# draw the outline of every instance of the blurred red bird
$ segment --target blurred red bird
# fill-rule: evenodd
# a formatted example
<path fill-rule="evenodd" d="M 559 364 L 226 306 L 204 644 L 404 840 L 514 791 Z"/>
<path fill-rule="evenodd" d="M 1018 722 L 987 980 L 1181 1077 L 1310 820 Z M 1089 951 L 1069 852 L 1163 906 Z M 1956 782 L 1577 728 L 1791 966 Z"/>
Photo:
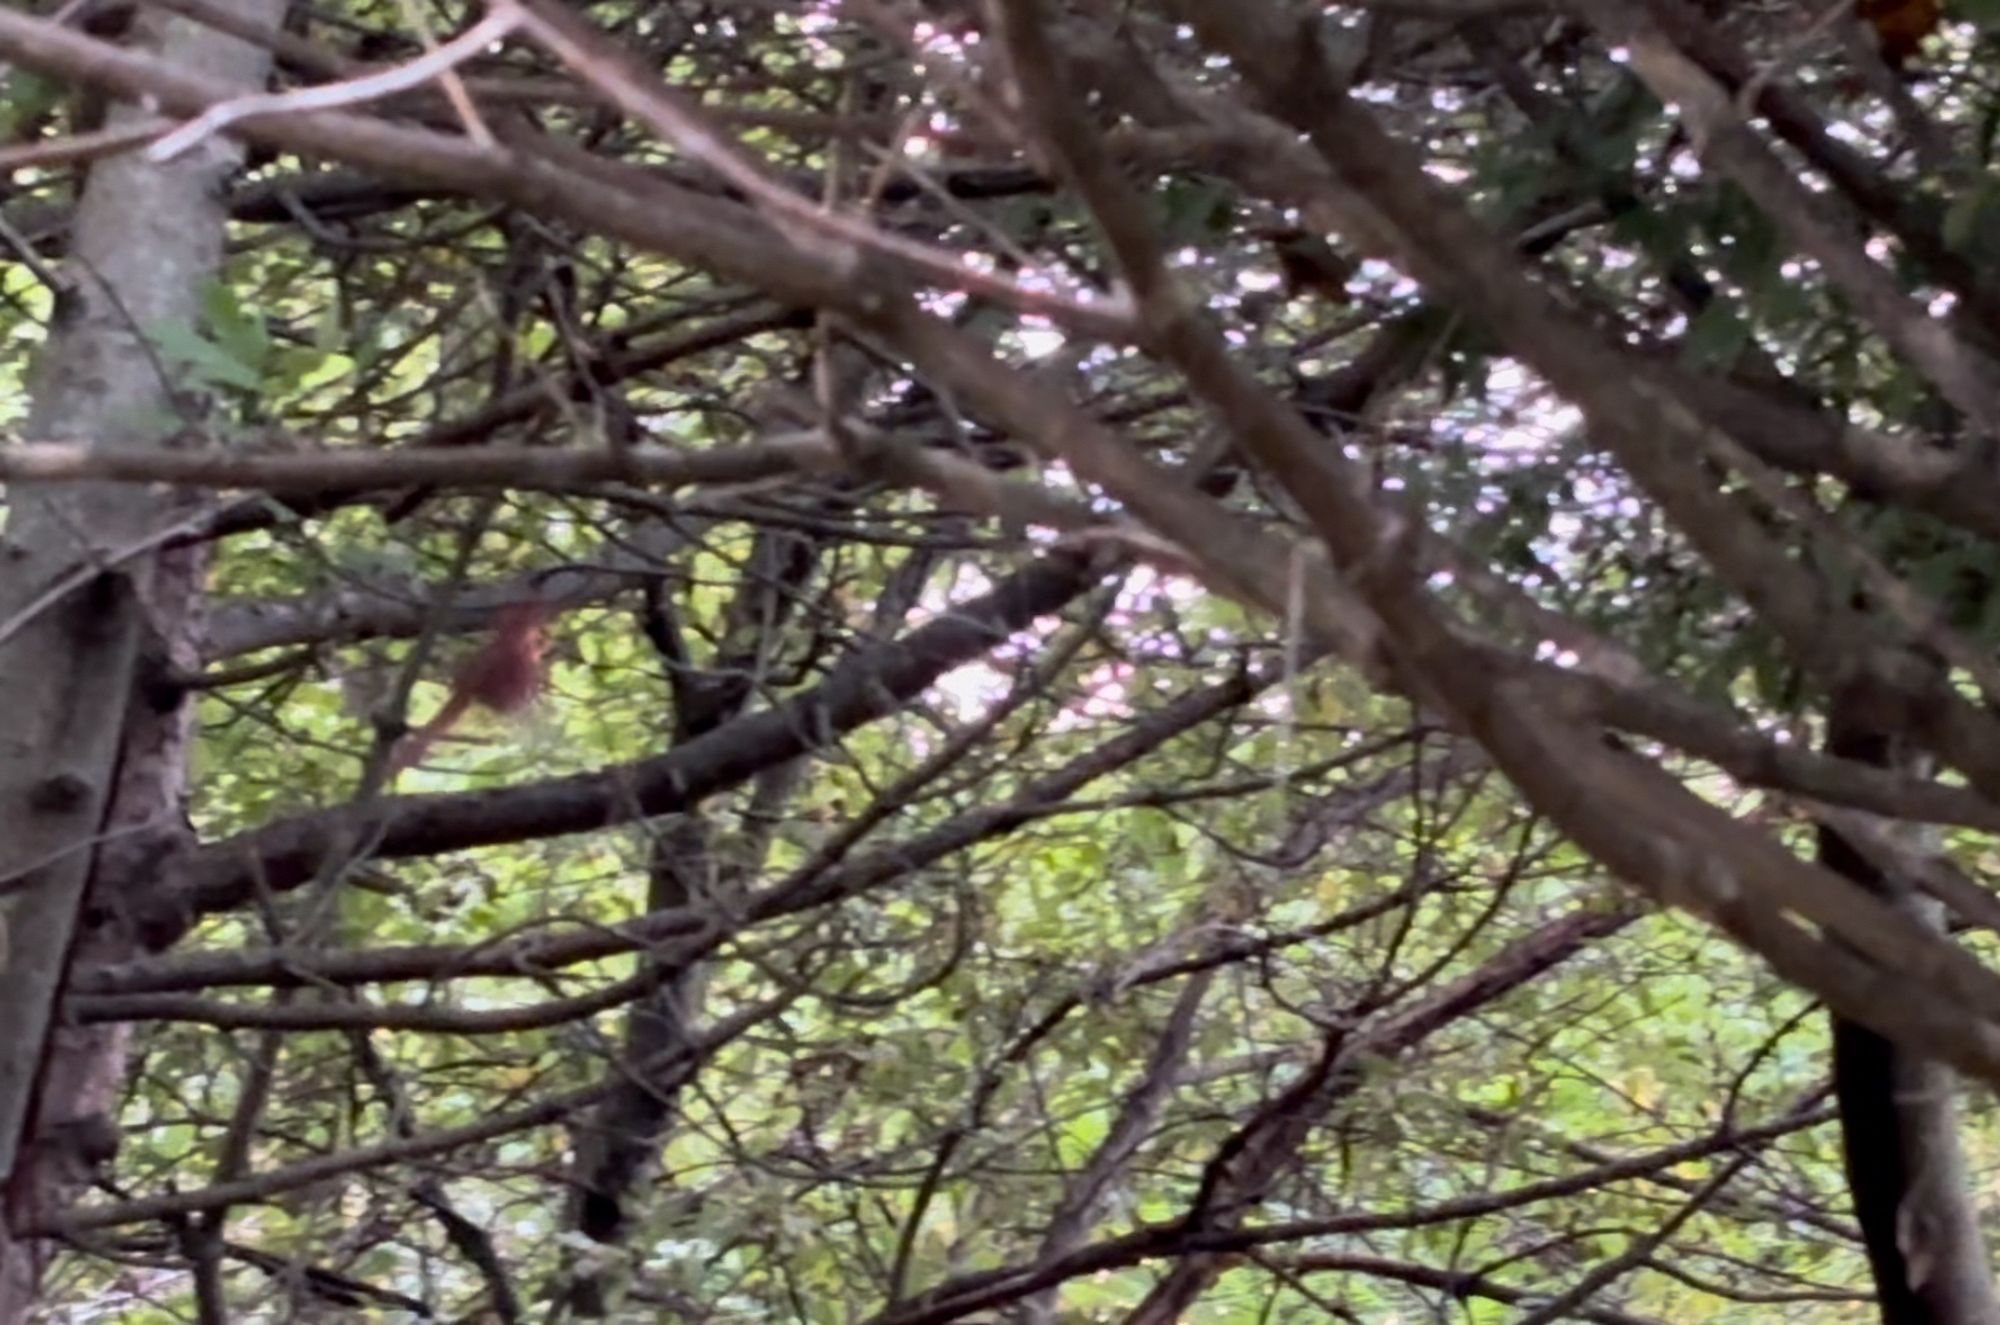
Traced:
<path fill-rule="evenodd" d="M 433 744 L 451 730 L 474 704 L 501 714 L 515 713 L 529 706 L 539 694 L 544 684 L 543 659 L 547 649 L 546 622 L 550 608 L 540 601 L 508 605 L 497 614 L 493 634 L 483 646 L 458 665 L 446 703 L 425 725 L 407 737 L 391 762 L 391 775 L 418 763 Z"/>

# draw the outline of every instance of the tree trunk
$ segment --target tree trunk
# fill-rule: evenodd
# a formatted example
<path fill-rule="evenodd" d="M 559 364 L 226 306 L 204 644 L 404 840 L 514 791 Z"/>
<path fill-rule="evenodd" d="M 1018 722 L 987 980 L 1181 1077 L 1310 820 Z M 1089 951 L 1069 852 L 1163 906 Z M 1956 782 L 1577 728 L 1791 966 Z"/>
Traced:
<path fill-rule="evenodd" d="M 707 970 L 699 966 L 654 967 L 661 986 L 634 1004 L 627 1017 L 616 1090 L 576 1129 L 575 1192 L 568 1218 L 573 1227 L 601 1245 L 621 1246 L 632 1232 L 634 1192 L 655 1163 L 678 1112 L 678 1092 L 645 1076 L 638 1065 L 659 1061 L 686 1042 L 701 1015 Z M 675 677 L 675 740 L 680 743 L 711 732 L 742 711 L 771 665 L 766 650 L 794 609 L 817 562 L 815 545 L 788 532 L 762 536 L 751 560 L 757 572 L 731 606 L 721 654 L 707 672 L 694 667 L 672 623 L 655 617 L 648 627 Z M 805 765 L 791 760 L 758 776 L 743 827 L 733 836 L 719 834 L 709 813 L 699 806 L 661 822 L 651 845 L 646 909 L 655 912 L 738 895 L 762 869 L 776 824 L 804 774 Z M 579 1262 L 562 1297 L 568 1310 L 584 1320 L 612 1315 L 626 1277 L 615 1260 Z"/>
<path fill-rule="evenodd" d="M 1863 1232 L 1884 1325 L 1995 1325 L 2000 1315 L 1957 1135 L 1955 1074 L 1942 1064 L 1921 1058 L 1861 1026 L 1836 1017 L 1833 1022 L 1834 1075 L 1851 1197 Z M 1942 927 L 1939 911 L 1905 882 L 1889 876 L 1831 829 L 1819 830 L 1821 863 L 1924 921 Z M 1829 725 L 1828 750 L 1835 755 L 1879 766 L 1907 764 L 1861 697 L 1843 696 L 1834 701 Z"/>
<path fill-rule="evenodd" d="M 178 700 L 144 684 L 151 668 L 189 658 L 201 564 L 196 554 L 159 554 L 164 532 L 187 513 L 183 505 L 135 485 L 10 487 L 0 584 L 0 834 L 0 1102 L 0 1325 L 13 1325 L 34 1310 L 46 1248 L 8 1233 L 71 1200 L 116 1141 L 115 1113 L 123 1074 L 123 1036 L 107 1028 L 62 1027 L 55 1013 L 65 970 L 78 956 L 115 957 L 121 950 L 118 899 L 91 896 L 90 884 L 104 855 L 146 851 L 174 838 L 188 724 Z M 154 166 L 135 153 L 104 159 L 91 170 L 75 215 L 65 279 L 34 381 L 26 438 L 113 447 L 155 446 L 189 422 L 146 332 L 198 320 L 202 288 L 218 269 L 224 233 L 221 182 L 241 159 L 233 143 L 214 138 L 176 162 Z M 259 49 L 157 10 L 141 10 L 132 39 L 171 60 L 249 88 L 261 87 L 269 62 Z M 227 7 L 251 21 L 276 26 L 283 0 L 226 0 Z M 114 124 L 139 113 L 121 106 Z"/>

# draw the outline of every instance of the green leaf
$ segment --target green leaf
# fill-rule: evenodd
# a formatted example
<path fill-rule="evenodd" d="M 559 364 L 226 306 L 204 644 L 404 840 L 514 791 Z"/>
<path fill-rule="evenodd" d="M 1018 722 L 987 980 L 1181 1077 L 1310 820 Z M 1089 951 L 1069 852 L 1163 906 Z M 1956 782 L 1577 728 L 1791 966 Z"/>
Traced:
<path fill-rule="evenodd" d="M 10 139 L 51 112 L 68 94 L 64 83 L 20 67 L 10 67 L 7 78 L 0 87 L 5 93 L 4 99 L 0 99 L 0 132 Z"/>
<path fill-rule="evenodd" d="M 245 310 L 229 285 L 218 282 L 210 284 L 204 292 L 202 302 L 205 322 L 214 341 L 233 358 L 260 375 L 270 350 L 271 342 L 263 318 Z"/>
<path fill-rule="evenodd" d="M 1730 367 L 1750 341 L 1751 329 L 1730 300 L 1716 298 L 1698 314 L 1690 325 L 1681 352 L 1682 362 L 1690 368 L 1717 369 Z"/>
<path fill-rule="evenodd" d="M 1229 229 L 1233 215 L 1233 190 L 1219 181 L 1205 177 L 1173 178 L 1154 195 L 1159 227 L 1166 242 L 1175 246 L 1212 240 Z"/>
<path fill-rule="evenodd" d="M 233 354 L 222 345 L 204 336 L 195 328 L 186 324 L 170 324 L 154 328 L 151 338 L 158 352 L 171 363 L 193 374 L 199 385 L 210 388 L 223 387 L 249 392 L 258 392 L 263 382 L 258 368 Z"/>
<path fill-rule="evenodd" d="M 1983 174 L 1977 181 L 1954 198 L 1946 210 L 1941 226 L 1942 237 L 1951 248 L 1967 255 L 1984 257 L 1990 253 L 2000 226 L 2000 193 L 2000 178 Z"/>
<path fill-rule="evenodd" d="M 1956 11 L 1957 17 L 1972 23 L 1983 31 L 2000 31 L 2000 0 L 1958 0 Z"/>

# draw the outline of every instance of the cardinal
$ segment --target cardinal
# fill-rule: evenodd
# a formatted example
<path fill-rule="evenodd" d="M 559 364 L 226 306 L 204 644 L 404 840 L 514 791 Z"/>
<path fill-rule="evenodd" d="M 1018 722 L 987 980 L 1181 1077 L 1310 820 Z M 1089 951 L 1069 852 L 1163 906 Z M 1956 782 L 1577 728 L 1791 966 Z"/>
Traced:
<path fill-rule="evenodd" d="M 491 638 L 457 667 L 446 702 L 428 722 L 405 738 L 391 762 L 390 775 L 413 766 L 476 705 L 501 714 L 517 713 L 530 705 L 540 693 L 544 683 L 543 661 L 548 642 L 544 626 L 550 613 L 547 603 L 528 602 L 508 605 L 498 613 Z"/>

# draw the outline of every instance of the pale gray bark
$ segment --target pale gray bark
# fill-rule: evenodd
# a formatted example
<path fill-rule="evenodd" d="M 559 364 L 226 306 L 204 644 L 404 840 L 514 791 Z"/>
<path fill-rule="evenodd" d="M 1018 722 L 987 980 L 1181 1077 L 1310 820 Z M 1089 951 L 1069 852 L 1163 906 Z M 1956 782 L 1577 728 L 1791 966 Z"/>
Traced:
<path fill-rule="evenodd" d="M 1835 1017 L 1832 1024 L 1834 1076 L 1850 1190 L 1876 1284 L 1878 1308 L 1883 1325 L 1992 1325 L 2000 1319 L 1989 1255 L 1959 1135 L 1957 1073 L 1850 1020 Z M 1929 775 L 1930 769 L 1890 735 L 1892 728 L 1859 696 L 1835 697 L 1830 718 L 1829 749 L 1845 758 Z M 1820 845 L 1822 863 L 1942 934 L 1943 909 L 1897 873 L 1883 868 L 1832 828 L 1823 828 Z M 1917 858 L 1939 849 L 1935 831 L 1925 826 L 1882 824 L 1882 834 Z"/>
<path fill-rule="evenodd" d="M 142 656 L 187 654 L 198 566 L 155 555 L 159 533 L 187 515 L 183 503 L 128 484 L 10 487 L 0 557 L 0 824 L 0 1050 L 0 1177 L 8 1197 L 0 1216 L 0 1325 L 24 1319 L 34 1308 L 44 1247 L 10 1239 L 5 1228 L 71 1198 L 116 1132 L 109 1124 L 122 1071 L 121 1036 L 51 1023 L 65 966 L 77 950 L 101 952 L 118 944 L 115 924 L 85 924 L 86 896 L 103 846 L 138 842 L 176 811 L 187 719 L 173 708 L 137 702 Z M 154 446 L 183 429 L 175 385 L 147 340 L 150 331 L 197 321 L 203 287 L 219 268 L 224 226 L 219 187 L 241 156 L 220 138 L 163 167 L 132 154 L 103 161 L 92 170 L 82 196 L 51 334 L 37 367 L 26 434 L 113 448 Z M 142 9 L 133 40 L 179 64 L 248 88 L 262 86 L 269 64 L 263 51 L 158 11 Z M 224 0 L 244 18 L 275 27 L 283 0 Z M 138 113 L 121 107 L 112 122 Z"/>

